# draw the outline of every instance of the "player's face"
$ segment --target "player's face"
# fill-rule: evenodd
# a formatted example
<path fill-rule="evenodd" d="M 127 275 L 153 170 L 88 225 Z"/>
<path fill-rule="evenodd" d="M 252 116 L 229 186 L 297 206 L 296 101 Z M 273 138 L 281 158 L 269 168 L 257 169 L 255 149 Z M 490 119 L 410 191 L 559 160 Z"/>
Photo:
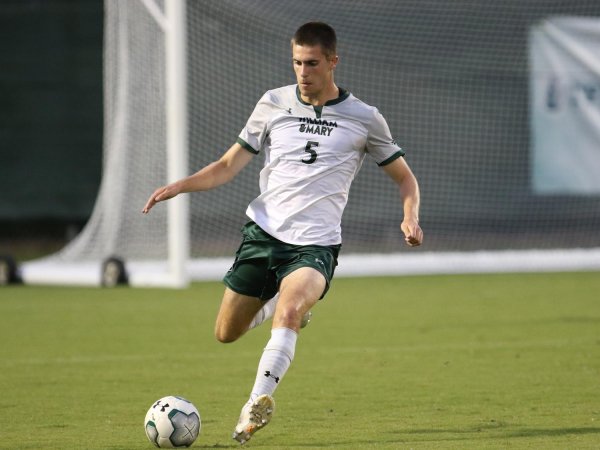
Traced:
<path fill-rule="evenodd" d="M 329 94 L 328 90 L 335 87 L 333 80 L 333 72 L 338 60 L 338 56 L 327 58 L 320 45 L 314 46 L 305 46 L 294 44 L 292 50 L 293 65 L 302 98 L 312 104 L 318 104 Z"/>

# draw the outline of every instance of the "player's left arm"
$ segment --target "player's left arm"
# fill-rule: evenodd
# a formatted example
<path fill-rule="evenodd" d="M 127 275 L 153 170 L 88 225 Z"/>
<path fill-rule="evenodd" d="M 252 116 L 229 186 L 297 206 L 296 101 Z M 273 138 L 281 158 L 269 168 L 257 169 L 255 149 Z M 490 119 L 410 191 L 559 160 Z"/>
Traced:
<path fill-rule="evenodd" d="M 423 238 L 423 232 L 419 224 L 420 192 L 417 180 L 410 168 L 403 157 L 399 157 L 390 163 L 383 166 L 382 167 L 386 174 L 399 186 L 400 194 L 402 199 L 404 216 L 401 226 L 407 245 L 412 247 L 421 245 Z"/>

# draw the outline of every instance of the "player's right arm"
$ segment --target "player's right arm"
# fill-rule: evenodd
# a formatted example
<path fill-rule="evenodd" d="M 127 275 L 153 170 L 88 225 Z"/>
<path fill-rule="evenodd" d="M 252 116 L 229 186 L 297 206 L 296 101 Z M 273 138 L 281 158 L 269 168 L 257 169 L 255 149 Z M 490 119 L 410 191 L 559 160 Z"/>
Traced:
<path fill-rule="evenodd" d="M 149 198 L 142 210 L 145 215 L 157 203 L 174 197 L 181 193 L 185 193 L 210 190 L 226 183 L 233 179 L 251 160 L 254 155 L 236 142 L 220 159 L 206 166 L 197 172 L 189 176 L 164 186 L 157 188 Z"/>

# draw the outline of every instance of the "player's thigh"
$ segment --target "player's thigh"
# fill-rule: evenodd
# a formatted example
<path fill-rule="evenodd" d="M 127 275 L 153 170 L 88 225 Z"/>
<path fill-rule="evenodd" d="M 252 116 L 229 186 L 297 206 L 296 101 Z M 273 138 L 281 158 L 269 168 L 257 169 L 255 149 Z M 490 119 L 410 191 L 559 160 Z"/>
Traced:
<path fill-rule="evenodd" d="M 319 271 L 311 267 L 300 267 L 284 277 L 280 285 L 280 296 L 279 300 L 273 321 L 273 328 L 284 327 L 298 331 L 303 315 L 307 312 L 318 302 L 326 288 L 327 282 L 323 274 Z"/>
<path fill-rule="evenodd" d="M 258 298 L 237 293 L 229 288 L 226 287 L 217 317 L 215 327 L 215 335 L 219 341 L 226 342 L 230 342 L 237 339 L 247 331 L 251 321 L 265 303 Z"/>
<path fill-rule="evenodd" d="M 327 284 L 325 276 L 319 271 L 313 267 L 305 266 L 296 269 L 284 277 L 280 285 L 280 300 L 284 300 L 288 297 L 294 298 L 302 302 L 308 302 L 313 303 L 320 299 Z"/>
<path fill-rule="evenodd" d="M 313 297 L 315 293 L 313 289 L 318 291 L 317 299 L 323 298 L 328 290 L 337 265 L 337 258 L 339 250 L 339 246 L 305 246 L 299 247 L 297 246 L 284 253 L 287 257 L 286 261 L 278 266 L 276 272 L 277 281 L 281 291 L 286 284 L 298 289 L 300 291 L 297 295 L 303 294 Z"/>

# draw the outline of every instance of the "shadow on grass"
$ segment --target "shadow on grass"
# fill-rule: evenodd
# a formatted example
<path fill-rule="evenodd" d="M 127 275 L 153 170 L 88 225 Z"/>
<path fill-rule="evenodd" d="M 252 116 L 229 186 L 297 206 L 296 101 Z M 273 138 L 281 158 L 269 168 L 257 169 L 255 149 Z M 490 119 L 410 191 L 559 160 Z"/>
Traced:
<path fill-rule="evenodd" d="M 527 428 L 514 431 L 507 433 L 506 437 L 554 437 L 568 435 L 600 434 L 600 428 L 596 427 L 583 427 L 579 428 L 571 427 L 567 427 L 569 428 L 543 429 Z"/>
<path fill-rule="evenodd" d="M 547 436 L 549 437 L 576 434 L 574 435 L 593 434 L 600 434 L 600 427 L 569 427 L 567 428 L 528 428 L 507 430 L 499 433 L 507 437 L 542 437 Z M 506 424 L 499 423 L 495 423 L 490 425 L 487 424 L 469 429 L 416 429 L 404 431 L 397 431 L 396 434 L 421 434 L 425 435 L 430 434 L 471 434 L 493 430 L 500 430 L 506 427 Z"/>
<path fill-rule="evenodd" d="M 438 441 L 462 441 L 498 438 L 508 439 L 512 438 L 545 437 L 555 437 L 573 435 L 600 434 L 600 427 L 584 427 L 578 428 L 574 427 L 562 428 L 526 428 L 515 430 L 502 430 L 508 426 L 500 421 L 480 426 L 463 429 L 419 429 L 390 431 L 388 435 L 394 433 L 394 438 L 385 438 L 369 441 L 363 439 L 325 442 L 318 442 L 308 441 L 304 443 L 295 443 L 289 448 L 360 448 L 365 446 L 386 445 L 384 446 L 412 443 Z M 217 443 L 212 445 L 205 443 L 197 444 L 193 447 L 206 449 L 215 448 L 239 448 L 239 445 Z M 496 431 L 492 436 L 485 431 Z M 266 444 L 261 442 L 269 448 L 273 443 Z M 260 444 L 257 439 L 254 444 Z"/>
<path fill-rule="evenodd" d="M 480 438 L 489 438 L 491 433 L 496 438 L 503 438 L 508 439 L 512 438 L 549 437 L 557 437 L 571 435 L 579 435 L 600 434 L 600 427 L 576 427 L 554 428 L 520 428 L 509 425 L 503 422 L 494 422 L 482 424 L 474 427 L 461 429 L 426 429 L 398 430 L 394 434 L 407 436 L 410 435 L 415 436 L 415 440 L 421 440 L 426 441 L 428 436 L 436 435 L 430 439 L 437 440 L 454 440 L 473 439 L 476 435 L 481 434 Z M 415 435 L 421 435 L 419 439 Z M 448 435 L 443 437 L 440 435 Z"/>

